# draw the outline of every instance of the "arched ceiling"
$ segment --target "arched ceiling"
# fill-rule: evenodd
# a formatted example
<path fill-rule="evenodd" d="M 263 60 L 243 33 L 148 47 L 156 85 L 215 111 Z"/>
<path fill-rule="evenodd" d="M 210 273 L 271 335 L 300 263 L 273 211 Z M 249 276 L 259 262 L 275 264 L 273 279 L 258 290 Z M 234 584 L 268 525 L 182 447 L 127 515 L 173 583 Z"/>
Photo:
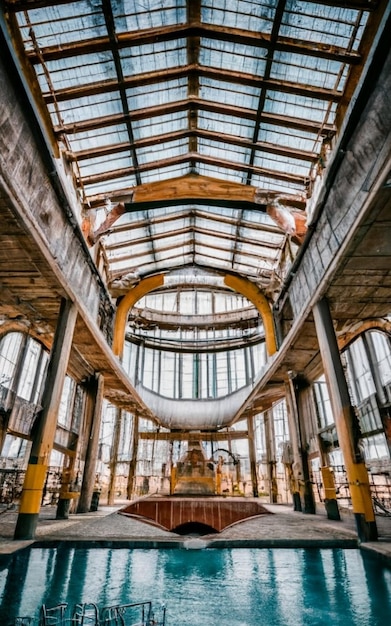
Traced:
<path fill-rule="evenodd" d="M 305 234 L 303 209 L 308 209 L 317 176 L 321 176 L 325 158 L 342 123 L 345 110 L 358 79 L 386 2 L 367 0 L 309 2 L 300 0 L 238 0 L 230 3 L 217 0 L 146 0 L 138 3 L 121 0 L 9 0 L 4 2 L 9 27 L 22 64 L 59 158 L 64 164 L 66 176 L 74 182 L 82 210 L 79 216 L 88 239 L 98 247 L 108 282 L 121 280 L 134 273 L 143 277 L 185 266 L 195 266 L 223 272 L 233 272 L 251 279 L 272 296 L 278 289 Z"/>

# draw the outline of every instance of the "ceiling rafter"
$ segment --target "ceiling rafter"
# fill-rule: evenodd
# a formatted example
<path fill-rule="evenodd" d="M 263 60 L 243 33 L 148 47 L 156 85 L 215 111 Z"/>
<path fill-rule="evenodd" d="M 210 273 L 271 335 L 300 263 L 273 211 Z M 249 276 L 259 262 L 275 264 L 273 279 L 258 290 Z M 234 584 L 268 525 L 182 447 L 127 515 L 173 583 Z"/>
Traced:
<path fill-rule="evenodd" d="M 223 167 L 237 171 L 246 171 L 250 169 L 255 173 L 274 179 L 300 185 L 301 187 L 305 182 L 307 177 L 254 166 L 250 167 L 248 165 L 220 159 L 219 164 Z M 192 160 L 198 162 L 206 164 L 215 164 L 217 159 L 197 153 L 191 153 L 189 154 L 181 155 L 139 165 L 140 172 L 153 170 L 180 164 L 187 163 Z M 127 177 L 135 172 L 134 166 L 127 168 L 123 168 L 83 177 L 83 182 L 84 186 Z"/>
<path fill-rule="evenodd" d="M 22 11 L 32 9 L 69 4 L 73 4 L 75 0 L 6 0 L 7 8 L 11 11 Z M 307 0 L 310 2 L 327 6 L 335 6 L 339 7 L 360 10 L 371 11 L 375 10 L 378 4 L 378 0 L 321 0 L 317 2 L 314 0 Z"/>
<path fill-rule="evenodd" d="M 264 83 L 263 83 L 259 97 L 257 112 L 253 133 L 252 143 L 255 144 L 258 140 L 259 132 L 261 124 L 261 116 L 264 109 L 267 91 L 266 83 L 270 79 L 276 43 L 286 4 L 286 0 L 278 0 L 275 13 L 270 40 L 273 45 L 268 49 L 265 68 L 263 73 Z M 250 185 L 251 183 L 253 172 L 251 168 L 253 166 L 256 154 L 254 148 L 252 148 L 249 158 L 249 163 L 250 167 L 248 170 L 246 183 Z"/>
<path fill-rule="evenodd" d="M 314 42 L 299 41 L 288 37 L 279 36 L 277 41 L 273 42 L 269 34 L 212 24 L 201 23 L 200 16 L 200 9 L 196 11 L 196 5 L 200 6 L 200 0 L 198 2 L 189 4 L 195 16 L 188 20 L 188 24 L 159 27 L 117 34 L 117 40 L 118 50 L 130 47 L 147 45 L 180 39 L 198 39 L 198 44 L 201 37 L 223 41 L 229 41 L 248 46 L 267 49 L 271 47 L 277 50 L 321 58 L 351 64 L 360 62 L 361 56 L 358 52 L 350 51 L 335 45 L 327 45 Z M 28 51 L 27 56 L 32 64 L 40 63 L 40 57 L 46 61 L 54 61 L 59 59 L 107 51 L 110 47 L 110 40 L 106 37 L 94 38 L 42 47 L 39 55 L 34 50 Z"/>
<path fill-rule="evenodd" d="M 247 73 L 218 68 L 209 67 L 192 64 L 143 73 L 135 76 L 124 77 L 121 86 L 126 89 L 167 82 L 184 78 L 188 79 L 193 74 L 217 81 L 235 83 L 260 88 L 265 87 L 273 91 L 288 93 L 299 96 L 304 96 L 316 99 L 337 102 L 341 99 L 341 93 L 336 90 L 270 78 L 266 80 L 262 77 Z M 118 81 L 109 79 L 76 86 L 57 89 L 55 96 L 57 103 L 115 91 L 119 89 Z M 52 104 L 54 100 L 53 94 L 45 92 L 43 96 L 46 104 Z"/>
<path fill-rule="evenodd" d="M 146 255 L 152 255 L 151 251 L 137 252 L 133 254 L 125 255 L 119 258 L 111 258 L 111 265 L 112 269 L 116 264 L 131 261 L 128 269 L 124 268 L 120 270 L 111 269 L 111 279 L 113 280 L 115 276 L 122 275 L 131 269 L 134 269 L 137 260 Z M 216 261 L 220 261 L 226 264 L 226 259 L 220 259 L 208 254 L 207 250 L 212 250 L 226 254 L 231 252 L 224 247 L 209 243 L 202 252 L 197 251 L 197 246 L 204 247 L 200 243 L 196 241 L 194 254 Z M 181 251 L 174 255 L 165 259 L 165 261 L 174 259 L 180 256 L 186 255 L 193 256 L 191 240 L 181 243 Z M 254 256 L 241 252 L 242 256 L 253 259 L 253 263 L 246 263 L 242 261 L 237 265 L 249 267 L 249 275 L 256 275 L 256 268 L 254 264 Z M 178 245 L 172 245 L 164 246 L 159 249 L 158 254 L 162 254 L 174 250 L 178 250 Z M 274 266 L 276 258 L 265 258 L 257 257 L 257 261 L 269 263 L 271 271 Z M 148 265 L 154 265 L 159 264 L 159 259 L 143 263 L 143 269 Z M 182 248 L 186 249 L 183 253 Z M 234 267 L 230 269 L 235 269 L 235 265 Z"/>
<path fill-rule="evenodd" d="M 197 109 L 189 108 L 187 113 L 189 134 L 188 135 L 188 147 L 189 153 L 196 153 L 198 150 L 198 141 L 196 132 L 198 125 L 198 113 Z M 196 66 L 199 64 L 200 52 L 200 36 L 194 33 L 186 37 L 187 45 L 187 62 L 189 66 Z M 187 8 L 187 19 L 190 26 L 194 23 L 199 23 L 201 14 L 201 0 L 188 0 L 186 4 Z M 199 97 L 200 86 L 198 73 L 193 72 L 189 74 L 187 86 L 187 97 Z M 191 171 L 196 171 L 196 161 L 190 159 L 189 166 Z"/>
<path fill-rule="evenodd" d="M 178 235 L 185 235 L 190 234 L 194 231 L 195 234 L 199 234 L 217 238 L 221 235 L 220 231 L 213 230 L 199 226 L 190 224 L 188 226 L 174 230 L 168 233 L 158 233 L 153 236 L 154 240 L 158 241 L 163 239 L 167 240 L 174 237 L 178 237 Z M 142 244 L 149 243 L 151 239 L 149 235 L 137 238 L 133 238 L 125 243 L 127 244 L 122 243 L 118 245 L 113 244 L 109 247 L 105 246 L 108 254 L 108 258 L 115 259 L 116 261 L 126 259 L 132 257 L 124 256 L 115 256 L 115 251 L 130 246 L 134 246 Z M 235 234 L 224 233 L 224 241 L 230 241 L 249 245 L 245 238 Z M 267 244 L 263 242 L 254 244 L 261 249 L 265 248 L 276 251 L 281 249 L 281 243 L 274 243 L 270 242 Z M 260 255 L 258 258 L 270 261 L 273 257 Z M 254 254 L 243 251 L 243 254 L 254 257 Z M 231 248 L 227 248 L 228 253 Z"/>
<path fill-rule="evenodd" d="M 237 218 L 199 210 L 198 208 L 192 208 L 195 218 L 205 219 L 224 224 L 235 226 Z M 242 219 L 242 227 L 251 229 L 257 231 L 267 232 L 271 234 L 281 234 L 281 230 L 272 224 L 257 223 Z M 131 224 L 125 224 L 113 225 L 110 229 L 110 233 L 115 233 L 128 232 L 132 237 L 132 231 L 146 226 L 146 221 L 144 217 L 142 220 L 132 221 Z M 152 225 L 157 225 L 172 221 L 176 221 L 188 217 L 188 210 L 184 210 L 171 214 L 158 217 L 154 216 L 149 219 Z M 105 247 L 108 251 L 112 246 L 108 242 Z"/>
<path fill-rule="evenodd" d="M 140 148 L 158 145 L 162 143 L 171 142 L 187 138 L 191 136 L 221 143 L 249 149 L 256 151 L 261 151 L 269 153 L 312 162 L 318 161 L 319 157 L 317 153 L 274 144 L 266 142 L 258 142 L 254 143 L 249 140 L 239 138 L 235 136 L 218 133 L 214 131 L 201 130 L 196 128 L 177 131 L 133 141 L 133 148 Z M 79 161 L 106 156 L 117 153 L 129 151 L 129 142 L 124 142 L 120 144 L 105 145 L 98 148 L 88 149 L 74 153 L 72 157 Z"/>
<path fill-rule="evenodd" d="M 138 159 L 136 151 L 134 148 L 134 140 L 132 127 L 129 114 L 129 110 L 126 92 L 124 86 L 124 78 L 121 61 L 117 46 L 117 37 L 115 29 L 115 23 L 110 0 L 102 0 L 102 8 L 108 33 L 111 53 L 112 53 L 117 76 L 121 102 L 127 132 L 129 141 L 128 150 L 130 152 L 132 161 L 134 168 L 134 172 L 137 184 L 141 184 L 141 180 L 138 167 Z"/>
<path fill-rule="evenodd" d="M 243 118 L 252 121 L 256 119 L 257 114 L 255 110 L 242 107 L 225 105 L 218 103 L 210 102 L 191 96 L 188 99 L 132 111 L 130 115 L 131 120 L 135 121 L 168 115 L 194 107 L 200 110 L 238 118 L 239 120 Z M 272 125 L 296 129 L 322 136 L 332 136 L 336 131 L 336 126 L 332 124 L 322 124 L 309 120 L 296 118 L 263 111 L 260 118 L 265 123 Z M 125 120 L 123 113 L 73 122 L 69 124 L 63 124 L 54 128 L 56 133 L 74 134 L 122 124 Z"/>

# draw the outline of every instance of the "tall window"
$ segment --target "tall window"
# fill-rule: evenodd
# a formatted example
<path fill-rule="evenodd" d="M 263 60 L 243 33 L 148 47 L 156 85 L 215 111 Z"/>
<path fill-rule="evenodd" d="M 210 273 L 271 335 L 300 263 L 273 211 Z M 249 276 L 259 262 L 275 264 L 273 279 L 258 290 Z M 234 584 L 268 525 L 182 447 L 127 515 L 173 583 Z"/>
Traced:
<path fill-rule="evenodd" d="M 202 399 L 223 397 L 249 384 L 267 360 L 263 327 L 257 311 L 253 305 L 242 295 L 221 290 L 214 292 L 201 287 L 179 287 L 174 290 L 148 294 L 140 300 L 130 314 L 123 360 L 123 365 L 132 380 L 165 397 L 180 399 Z"/>
<path fill-rule="evenodd" d="M 318 423 L 318 427 L 322 429 L 333 424 L 334 422 L 334 418 L 331 407 L 330 399 L 326 382 L 324 376 L 322 376 L 315 382 L 313 387 L 317 412 Z"/>

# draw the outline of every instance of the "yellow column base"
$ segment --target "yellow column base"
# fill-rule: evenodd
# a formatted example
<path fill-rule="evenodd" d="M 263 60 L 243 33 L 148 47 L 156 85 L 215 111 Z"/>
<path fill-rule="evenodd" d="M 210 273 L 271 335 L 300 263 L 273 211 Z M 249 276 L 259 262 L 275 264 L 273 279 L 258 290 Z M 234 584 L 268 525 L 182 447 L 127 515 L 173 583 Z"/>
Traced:
<path fill-rule="evenodd" d="M 356 463 L 351 465 L 349 474 L 349 486 L 351 495 L 353 511 L 354 513 L 363 514 L 367 522 L 374 522 L 375 518 L 371 496 L 367 469 L 364 463 Z"/>
<path fill-rule="evenodd" d="M 20 513 L 35 514 L 39 513 L 40 509 L 47 470 L 47 464 L 29 464 L 26 471 L 25 479 L 21 498 L 19 511 Z"/>

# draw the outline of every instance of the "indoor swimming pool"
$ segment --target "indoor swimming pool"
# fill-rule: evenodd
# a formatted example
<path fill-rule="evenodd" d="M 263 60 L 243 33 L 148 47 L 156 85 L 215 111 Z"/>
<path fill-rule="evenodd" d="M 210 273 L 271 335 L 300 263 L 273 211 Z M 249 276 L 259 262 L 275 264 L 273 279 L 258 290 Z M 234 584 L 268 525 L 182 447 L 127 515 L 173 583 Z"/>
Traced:
<path fill-rule="evenodd" d="M 166 626 L 330 626 L 383 626 L 391 623 L 391 570 L 374 556 L 356 549 L 249 549 L 245 548 L 188 550 L 174 549 L 74 548 L 63 544 L 55 548 L 35 548 L 19 552 L 0 572 L 0 625 L 12 624 L 16 616 L 33 615 L 37 621 L 41 604 L 92 602 L 100 606 L 133 602 L 151 601 L 156 605 L 166 605 Z"/>

